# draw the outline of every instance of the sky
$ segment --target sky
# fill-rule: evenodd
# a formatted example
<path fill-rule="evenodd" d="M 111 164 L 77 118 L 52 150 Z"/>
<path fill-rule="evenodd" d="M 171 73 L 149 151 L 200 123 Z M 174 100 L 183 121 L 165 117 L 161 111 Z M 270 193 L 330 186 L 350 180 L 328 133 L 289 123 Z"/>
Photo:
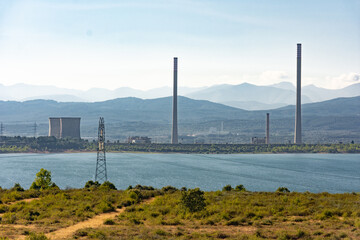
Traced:
<path fill-rule="evenodd" d="M 246 82 L 258 85 L 269 85 L 285 81 L 295 83 L 296 71 L 296 43 L 302 43 L 302 77 L 303 85 L 313 84 L 320 87 L 336 89 L 360 82 L 360 0 L 305 0 L 301 1 L 269 0 L 196 0 L 123 0 L 119 1 L 105 0 L 10 0 L 0 2 L 0 84 L 7 85 L 22 83 L 37 85 L 52 85 L 60 87 L 86 90 L 92 88 L 101 88 L 114 89 L 121 87 L 129 87 L 143 90 L 172 85 L 172 71 L 173 57 L 179 57 L 179 70 L 178 81 L 180 86 L 193 87 L 209 86 L 219 84 L 240 84 Z"/>

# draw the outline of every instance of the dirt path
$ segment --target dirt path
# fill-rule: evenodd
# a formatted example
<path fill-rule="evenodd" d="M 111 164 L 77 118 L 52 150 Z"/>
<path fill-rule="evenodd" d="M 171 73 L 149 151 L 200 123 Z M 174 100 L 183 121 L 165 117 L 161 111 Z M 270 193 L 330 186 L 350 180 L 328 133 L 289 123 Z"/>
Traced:
<path fill-rule="evenodd" d="M 34 200 L 38 200 L 41 198 L 30 198 L 26 199 L 22 199 L 17 201 L 5 203 L 2 204 L 7 205 L 11 205 L 21 202 L 26 202 L 26 203 L 30 202 Z"/>
<path fill-rule="evenodd" d="M 125 211 L 126 208 L 121 208 L 123 209 L 118 209 L 114 212 L 101 214 L 87 220 L 65 228 L 60 229 L 51 233 L 46 234 L 46 236 L 52 239 L 67 239 L 71 238 L 76 231 L 80 229 L 87 228 L 94 228 L 102 226 L 105 220 L 114 218 L 121 213 Z M 152 202 L 155 198 L 151 198 L 151 199 L 146 200 L 140 204 L 148 204 Z"/>

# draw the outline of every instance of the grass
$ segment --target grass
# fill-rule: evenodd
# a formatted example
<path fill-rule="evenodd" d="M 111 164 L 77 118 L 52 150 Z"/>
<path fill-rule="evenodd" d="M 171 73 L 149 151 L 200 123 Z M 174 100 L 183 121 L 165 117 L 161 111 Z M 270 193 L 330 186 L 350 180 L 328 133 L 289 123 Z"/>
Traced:
<path fill-rule="evenodd" d="M 161 190 L 148 190 L 138 187 L 135 189 L 121 190 L 82 189 L 46 191 L 34 194 L 41 198 L 35 201 L 18 203 L 10 205 L 0 204 L 3 211 L 0 224 L 0 236 L 11 238 L 20 234 L 25 235 L 25 231 L 29 231 L 25 226 L 31 226 L 31 234 L 47 233 L 106 212 L 113 211 L 117 208 L 126 208 L 115 219 L 106 219 L 101 227 L 81 229 L 74 233 L 73 237 L 79 239 L 195 239 L 338 239 L 360 239 L 360 195 L 355 193 L 334 194 L 324 193 L 266 192 L 226 191 L 204 192 L 206 207 L 202 210 L 192 212 L 181 204 L 182 191 L 171 188 L 165 188 Z M 9 199 L 11 192 L 1 192 L 0 199 Z M 143 199 L 156 196 L 154 201 L 143 203 Z M 21 196 L 28 196 L 30 192 L 24 191 Z M 23 224 L 24 228 L 14 228 Z"/>

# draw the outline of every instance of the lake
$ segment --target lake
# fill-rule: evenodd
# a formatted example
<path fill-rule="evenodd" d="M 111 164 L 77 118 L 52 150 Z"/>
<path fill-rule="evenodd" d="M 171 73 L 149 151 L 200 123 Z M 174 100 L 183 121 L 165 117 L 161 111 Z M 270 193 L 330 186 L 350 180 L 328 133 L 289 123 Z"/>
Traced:
<path fill-rule="evenodd" d="M 197 154 L 148 154 L 126 153 L 107 153 L 108 180 L 114 183 L 118 189 L 125 189 L 130 185 L 134 186 L 138 184 L 160 188 L 168 185 L 191 188 L 198 187 L 206 191 L 222 189 L 224 185 L 230 184 L 234 187 L 242 183 L 250 191 L 274 191 L 281 186 L 287 187 L 292 191 L 329 192 L 333 193 L 352 192 L 360 192 L 360 154 L 224 154 L 215 155 Z M 61 188 L 82 188 L 88 180 L 94 180 L 96 163 L 96 153 L 62 153 L 60 154 L 0 154 L 0 185 L 4 188 L 11 188 L 15 183 L 19 183 L 25 188 L 29 188 L 40 168 L 44 168 L 51 171 L 53 181 Z"/>

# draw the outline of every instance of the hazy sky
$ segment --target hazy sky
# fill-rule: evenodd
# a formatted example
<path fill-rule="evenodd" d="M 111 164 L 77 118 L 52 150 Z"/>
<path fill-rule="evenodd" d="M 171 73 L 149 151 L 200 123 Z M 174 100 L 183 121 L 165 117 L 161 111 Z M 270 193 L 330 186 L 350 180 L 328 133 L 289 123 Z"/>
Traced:
<path fill-rule="evenodd" d="M 261 85 L 287 81 L 295 83 L 296 59 L 296 43 L 303 43 L 303 83 L 330 88 L 344 87 L 356 82 L 360 82 L 360 0 L 277 0 L 225 0 L 194 1 L 190 0 L 151 0 L 92 1 L 68 0 L 5 0 L 0 2 L 0 84 L 8 85 L 22 83 L 81 89 L 100 87 L 111 89 L 125 86 L 140 89 L 147 89 L 164 86 L 172 86 L 172 60 L 175 55 L 179 58 L 179 85 L 193 87 L 227 83 L 236 84 L 247 82 Z"/>

